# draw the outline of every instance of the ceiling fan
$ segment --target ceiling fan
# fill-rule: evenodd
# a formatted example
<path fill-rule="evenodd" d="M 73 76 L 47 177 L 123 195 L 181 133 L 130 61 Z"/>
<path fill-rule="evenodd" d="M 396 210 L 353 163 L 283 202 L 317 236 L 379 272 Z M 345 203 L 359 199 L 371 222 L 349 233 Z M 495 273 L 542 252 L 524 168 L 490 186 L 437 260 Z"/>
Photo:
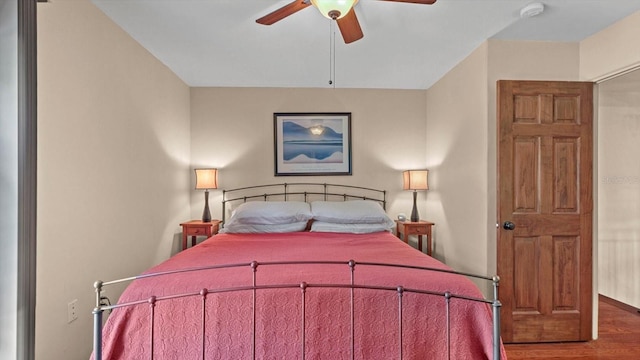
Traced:
<path fill-rule="evenodd" d="M 325 17 L 336 21 L 343 37 L 345 43 L 350 43 L 360 39 L 364 36 L 357 18 L 354 7 L 358 0 L 296 0 L 256 20 L 257 23 L 265 25 L 271 25 L 313 4 Z M 436 2 L 436 0 L 378 0 L 385 1 L 409 3 L 430 5 Z"/>

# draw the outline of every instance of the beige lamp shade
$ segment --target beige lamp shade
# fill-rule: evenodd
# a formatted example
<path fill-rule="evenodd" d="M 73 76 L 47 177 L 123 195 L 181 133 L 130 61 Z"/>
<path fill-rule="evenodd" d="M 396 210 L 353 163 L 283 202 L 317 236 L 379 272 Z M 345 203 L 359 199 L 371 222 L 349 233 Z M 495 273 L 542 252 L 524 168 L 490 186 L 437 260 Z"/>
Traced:
<path fill-rule="evenodd" d="M 403 172 L 403 190 L 428 190 L 428 170 L 408 170 Z"/>
<path fill-rule="evenodd" d="M 196 179 L 196 184 L 195 189 L 217 189 L 218 185 L 217 184 L 217 169 L 195 169 Z"/>

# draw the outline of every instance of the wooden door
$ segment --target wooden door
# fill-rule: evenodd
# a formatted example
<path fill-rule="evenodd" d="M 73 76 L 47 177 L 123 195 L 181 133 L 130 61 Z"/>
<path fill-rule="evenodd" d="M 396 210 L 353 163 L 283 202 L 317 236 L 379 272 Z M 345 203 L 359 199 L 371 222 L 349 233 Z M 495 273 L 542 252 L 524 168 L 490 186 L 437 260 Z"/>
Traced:
<path fill-rule="evenodd" d="M 593 83 L 578 82 L 498 81 L 498 205 L 497 271 L 501 278 L 500 286 L 502 338 L 504 342 L 533 342 L 582 341 L 591 339 L 592 312 L 592 180 L 593 146 L 592 141 Z"/>

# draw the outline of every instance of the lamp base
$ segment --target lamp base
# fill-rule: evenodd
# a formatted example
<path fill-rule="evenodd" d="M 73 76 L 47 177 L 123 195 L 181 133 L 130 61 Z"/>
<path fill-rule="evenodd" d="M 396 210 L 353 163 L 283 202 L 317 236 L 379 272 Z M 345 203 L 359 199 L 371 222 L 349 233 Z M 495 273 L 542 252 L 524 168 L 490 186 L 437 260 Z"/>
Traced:
<path fill-rule="evenodd" d="M 209 208 L 208 199 L 209 195 L 209 191 L 207 190 L 205 190 L 205 205 L 202 217 L 202 221 L 205 222 L 211 222 L 211 214 Z"/>
<path fill-rule="evenodd" d="M 419 220 L 419 216 L 417 206 L 417 191 L 414 190 L 413 195 L 413 207 L 410 219 L 412 223 L 413 222 L 418 222 Z"/>

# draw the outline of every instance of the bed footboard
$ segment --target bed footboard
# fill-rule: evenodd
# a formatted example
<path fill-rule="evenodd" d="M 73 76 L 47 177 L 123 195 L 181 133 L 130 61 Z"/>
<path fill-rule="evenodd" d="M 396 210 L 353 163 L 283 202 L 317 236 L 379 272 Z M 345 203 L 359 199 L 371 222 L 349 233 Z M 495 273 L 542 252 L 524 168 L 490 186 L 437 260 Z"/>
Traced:
<path fill-rule="evenodd" d="M 155 309 L 158 304 L 185 298 L 199 299 L 197 313 L 201 315 L 197 326 L 199 333 L 199 351 L 202 359 L 208 358 L 207 345 L 210 328 L 207 323 L 208 305 L 207 298 L 215 294 L 232 293 L 242 293 L 249 297 L 251 330 L 249 346 L 251 359 L 262 358 L 257 352 L 256 344 L 263 335 L 256 325 L 260 309 L 257 298 L 261 292 L 297 289 L 299 316 L 297 320 L 300 331 L 299 336 L 299 359 L 305 359 L 309 350 L 306 338 L 309 330 L 307 307 L 313 296 L 318 296 L 319 292 L 331 289 L 342 289 L 349 294 L 344 301 L 348 303 L 348 311 L 350 319 L 343 319 L 350 327 L 348 347 L 345 351 L 350 359 L 357 358 L 358 337 L 355 329 L 363 325 L 357 323 L 359 318 L 356 314 L 361 291 L 387 293 L 395 293 L 397 297 L 395 308 L 396 314 L 397 339 L 393 342 L 397 345 L 397 359 L 405 359 L 404 349 L 407 345 L 405 338 L 407 324 L 403 316 L 405 309 L 407 296 L 434 297 L 441 299 L 443 306 L 439 312 L 445 319 L 446 354 L 442 354 L 443 359 L 452 359 L 452 330 L 456 326 L 451 322 L 456 320 L 452 315 L 452 300 L 478 304 L 477 311 L 492 311 L 492 359 L 501 360 L 502 348 L 500 338 L 500 311 L 501 305 L 498 299 L 499 277 L 487 277 L 436 268 L 410 266 L 398 264 L 367 262 L 358 262 L 351 260 L 346 262 L 342 261 L 320 261 L 256 262 L 201 267 L 145 274 L 138 276 L 106 282 L 99 281 L 95 282 L 96 306 L 93 311 L 94 321 L 94 359 L 103 360 L 103 315 L 105 311 L 138 307 L 147 307 L 148 327 L 144 336 L 149 345 L 148 358 L 153 359 L 158 349 L 154 348 L 156 321 Z M 145 298 L 112 305 L 104 302 L 104 288 L 110 285 L 148 278 L 169 276 L 180 273 L 211 271 L 215 272 L 233 268 L 247 269 L 251 283 L 237 286 L 210 287 L 174 294 L 153 295 Z M 402 286 L 378 285 L 374 283 L 363 283 L 358 280 L 360 273 L 370 268 L 383 269 L 411 269 L 427 276 L 435 272 L 476 278 L 493 283 L 493 298 L 489 299 L 464 295 L 449 291 L 436 291 Z M 345 277 L 350 279 L 344 283 L 299 282 L 293 283 L 262 283 L 258 281 L 260 273 L 281 265 L 306 267 L 316 266 L 344 268 Z"/>

